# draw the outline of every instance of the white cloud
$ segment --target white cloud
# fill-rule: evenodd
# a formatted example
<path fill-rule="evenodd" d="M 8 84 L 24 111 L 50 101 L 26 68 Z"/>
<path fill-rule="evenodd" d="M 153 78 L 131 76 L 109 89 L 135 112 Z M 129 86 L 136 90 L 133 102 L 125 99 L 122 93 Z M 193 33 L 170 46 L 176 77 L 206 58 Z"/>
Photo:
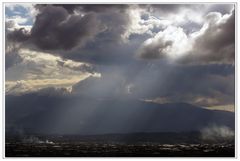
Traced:
<path fill-rule="evenodd" d="M 124 33 L 123 37 L 126 39 L 128 39 L 130 35 L 135 34 L 140 34 L 138 35 L 145 34 L 154 35 L 154 29 L 158 29 L 161 30 L 166 29 L 169 25 L 173 24 L 173 22 L 167 19 L 160 19 L 152 15 L 144 9 L 140 8 L 134 8 L 129 9 L 128 12 L 130 19 L 130 23 L 128 27 L 127 32 Z M 147 18 L 142 18 L 143 16 L 147 16 Z"/>
<path fill-rule="evenodd" d="M 145 41 L 139 51 L 139 56 L 145 58 L 150 59 L 161 58 L 165 58 L 176 59 L 179 57 L 184 55 L 188 51 L 191 49 L 191 45 L 189 42 L 187 35 L 184 33 L 182 28 L 173 26 L 169 26 L 163 31 L 158 32 L 154 37 L 149 39 Z"/>
<path fill-rule="evenodd" d="M 19 54 L 23 61 L 19 63 L 14 66 L 10 67 L 6 72 L 6 87 L 7 93 L 13 93 L 19 91 L 20 93 L 23 92 L 32 91 L 48 87 L 70 87 L 74 84 L 86 78 L 91 75 L 95 76 L 97 74 L 92 71 L 90 64 L 63 59 L 59 57 L 46 53 L 33 51 L 26 49 L 20 49 Z M 91 69 L 90 73 L 87 69 Z"/>
<path fill-rule="evenodd" d="M 15 30 L 15 29 L 19 29 L 23 28 L 27 31 L 30 32 L 30 31 L 32 27 L 32 25 L 22 25 L 28 20 L 25 18 L 20 17 L 18 18 L 6 18 L 5 21 L 5 28 L 7 32 L 11 32 Z"/>
<path fill-rule="evenodd" d="M 6 21 L 14 21 L 17 25 L 21 25 L 27 22 L 29 20 L 25 17 L 23 17 L 16 15 L 17 16 L 8 17 L 7 16 Z"/>
<path fill-rule="evenodd" d="M 85 79 L 88 76 L 84 76 L 80 77 L 73 77 L 64 79 L 30 79 L 26 80 L 10 81 L 6 81 L 6 85 L 5 90 L 6 90 L 6 94 L 20 94 L 25 93 L 32 92 L 47 88 L 51 87 L 58 88 L 62 88 L 71 89 L 72 85 L 75 84 L 80 81 Z"/>

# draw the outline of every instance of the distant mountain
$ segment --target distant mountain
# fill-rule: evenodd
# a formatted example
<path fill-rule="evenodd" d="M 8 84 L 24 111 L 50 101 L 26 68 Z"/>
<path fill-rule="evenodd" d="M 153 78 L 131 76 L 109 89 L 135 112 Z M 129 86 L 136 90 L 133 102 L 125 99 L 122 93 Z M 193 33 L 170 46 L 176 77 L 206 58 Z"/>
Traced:
<path fill-rule="evenodd" d="M 78 96 L 57 96 L 38 95 L 34 93 L 18 96 L 6 95 L 6 106 L 5 110 L 6 114 L 6 132 L 19 134 L 30 133 L 57 134 L 96 134 L 119 133 L 153 132 L 179 132 L 198 131 L 206 127 L 214 125 L 219 126 L 223 126 L 234 129 L 235 125 L 234 113 L 225 111 L 214 110 L 210 110 L 184 103 L 175 103 L 159 104 L 129 99 L 105 99 L 85 98 Z"/>

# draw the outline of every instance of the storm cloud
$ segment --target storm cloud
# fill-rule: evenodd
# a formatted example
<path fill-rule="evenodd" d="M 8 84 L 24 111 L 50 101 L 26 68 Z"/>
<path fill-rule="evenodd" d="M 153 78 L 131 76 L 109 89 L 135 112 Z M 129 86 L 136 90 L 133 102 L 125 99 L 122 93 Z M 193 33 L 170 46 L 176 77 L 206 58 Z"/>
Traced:
<path fill-rule="evenodd" d="M 67 11 L 64 8 L 60 7 L 46 6 L 39 15 L 37 15 L 35 23 L 31 31 L 31 40 L 35 45 L 41 49 L 46 50 L 62 49 L 64 50 L 71 49 L 79 44 L 81 46 L 91 39 L 99 30 L 98 26 L 99 24 L 95 15 L 93 14 L 88 14 L 84 16 L 79 16 L 69 15 Z"/>
<path fill-rule="evenodd" d="M 9 34 L 8 37 L 19 43 L 26 42 L 23 47 L 39 51 L 51 52 L 56 55 L 60 55 L 64 58 L 81 61 L 82 60 L 90 62 L 96 62 L 99 57 L 103 58 L 104 60 L 108 61 L 108 56 L 113 57 L 110 53 L 116 52 L 113 47 L 120 45 L 128 44 L 126 42 L 129 36 L 128 29 L 131 24 L 131 17 L 128 13 L 129 5 L 78 5 L 74 6 L 64 5 L 36 5 L 37 10 L 39 11 L 30 32 L 24 32 L 24 29 L 17 29 Z M 121 54 L 117 57 L 121 59 Z M 107 51 L 106 49 L 112 49 Z"/>
<path fill-rule="evenodd" d="M 137 52 L 137 56 L 144 59 L 175 58 L 181 56 L 177 62 L 190 64 L 193 63 L 218 63 L 220 62 L 233 63 L 234 56 L 235 26 L 235 10 L 226 12 L 226 10 L 230 10 L 232 6 L 212 5 L 179 5 L 175 4 L 151 5 L 107 5 L 98 4 L 92 5 L 84 4 L 73 5 L 69 4 L 44 5 L 35 5 L 39 11 L 30 33 L 20 29 L 14 31 L 7 36 L 18 42 L 22 42 L 27 40 L 26 47 L 35 48 L 35 50 L 51 51 L 55 54 L 67 59 L 80 60 L 97 63 L 110 62 L 116 58 L 125 61 L 133 60 L 135 56 L 137 45 L 140 46 Z M 194 24 L 188 24 L 188 21 L 192 21 L 192 17 L 186 17 L 197 8 L 202 8 L 205 13 L 198 15 L 202 19 Z M 184 14 L 182 22 L 176 22 L 169 20 L 175 13 Z M 148 15 L 152 13 L 167 17 L 166 21 L 161 17 L 157 20 Z M 128 51 L 122 51 L 118 54 L 114 54 L 120 50 L 113 50 L 117 46 L 121 46 L 121 48 L 128 48 Z M 198 30 L 194 29 L 191 33 L 190 27 L 195 26 L 201 26 Z M 172 13 L 169 15 L 162 15 L 157 12 L 168 13 Z M 154 35 L 157 26 L 159 31 Z M 134 38 L 135 34 L 140 36 Z M 154 23 L 149 26 L 149 22 Z M 149 32 L 142 33 L 145 30 Z"/>

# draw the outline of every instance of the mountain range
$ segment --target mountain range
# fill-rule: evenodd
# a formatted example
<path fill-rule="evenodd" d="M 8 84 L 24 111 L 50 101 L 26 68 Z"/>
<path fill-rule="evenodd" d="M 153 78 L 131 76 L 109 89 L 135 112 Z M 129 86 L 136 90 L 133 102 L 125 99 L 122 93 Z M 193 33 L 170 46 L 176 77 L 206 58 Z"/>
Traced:
<path fill-rule="evenodd" d="M 160 104 L 132 99 L 120 99 L 116 98 L 108 99 L 99 99 L 87 97 L 73 96 L 64 96 L 56 95 L 52 96 L 48 95 L 39 95 L 34 93 L 18 96 L 10 95 L 6 95 L 6 106 L 5 110 L 6 122 L 6 133 L 22 134 L 27 133 L 60 134 L 82 134 L 80 135 L 97 134 L 124 133 L 151 132 L 178 132 L 199 131 L 207 127 L 216 126 L 222 127 L 227 127 L 234 130 L 235 124 L 235 114 L 232 112 L 217 110 L 211 110 L 185 103 L 170 103 Z"/>

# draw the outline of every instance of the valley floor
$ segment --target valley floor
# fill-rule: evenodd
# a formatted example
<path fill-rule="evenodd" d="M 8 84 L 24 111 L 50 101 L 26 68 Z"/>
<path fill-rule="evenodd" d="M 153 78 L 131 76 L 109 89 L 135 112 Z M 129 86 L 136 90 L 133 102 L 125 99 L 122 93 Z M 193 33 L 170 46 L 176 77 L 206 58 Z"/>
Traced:
<path fill-rule="evenodd" d="M 16 142 L 14 143 L 6 143 L 5 149 L 6 153 L 6 157 L 234 157 L 235 150 L 233 144 L 172 144 L 143 143 L 134 144 L 114 143 L 105 143 L 83 142 L 71 143 L 63 142 L 55 143 L 51 142 L 47 143 L 28 143 Z"/>

